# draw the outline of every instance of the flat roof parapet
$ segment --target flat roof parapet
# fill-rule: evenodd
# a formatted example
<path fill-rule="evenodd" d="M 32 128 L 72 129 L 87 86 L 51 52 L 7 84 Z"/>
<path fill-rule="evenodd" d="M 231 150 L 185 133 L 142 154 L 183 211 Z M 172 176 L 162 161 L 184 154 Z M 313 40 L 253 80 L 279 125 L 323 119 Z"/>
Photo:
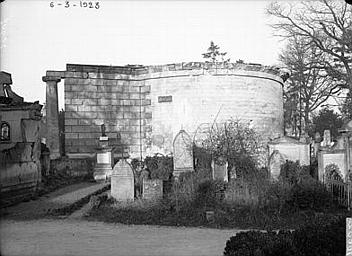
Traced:
<path fill-rule="evenodd" d="M 266 66 L 259 64 L 232 63 L 218 63 L 216 64 L 208 62 L 184 62 L 180 63 L 177 63 L 161 65 L 151 65 L 147 66 L 141 65 L 111 66 L 105 65 L 93 65 L 71 64 L 67 64 L 66 70 L 70 72 L 83 72 L 106 73 L 115 74 L 138 75 L 150 73 L 156 73 L 168 71 L 195 70 L 214 70 L 218 69 L 227 70 L 235 70 L 252 71 L 263 72 L 275 75 L 280 75 L 280 69 L 276 67 L 270 66 Z"/>

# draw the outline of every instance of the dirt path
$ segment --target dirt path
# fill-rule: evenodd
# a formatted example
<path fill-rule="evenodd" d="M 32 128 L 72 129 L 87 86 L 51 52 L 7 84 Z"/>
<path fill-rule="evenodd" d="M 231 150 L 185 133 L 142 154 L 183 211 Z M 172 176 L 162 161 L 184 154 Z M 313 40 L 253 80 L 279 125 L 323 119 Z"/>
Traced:
<path fill-rule="evenodd" d="M 86 182 L 81 183 L 73 184 L 57 190 L 48 194 L 42 196 L 36 199 L 27 202 L 23 202 L 17 205 L 6 208 L 0 209 L 0 213 L 2 217 L 7 219 L 26 220 L 31 220 L 38 219 L 46 217 L 49 210 L 65 208 L 73 205 L 77 202 L 86 197 L 106 187 L 108 185 L 104 183 Z"/>
<path fill-rule="evenodd" d="M 42 219 L 30 221 L 2 220 L 0 223 L 0 233 L 1 255 L 19 255 L 23 256 L 28 255 L 48 256 L 55 255 L 82 255 L 86 256 L 93 255 L 135 256 L 136 255 L 195 255 L 210 256 L 222 255 L 225 244 L 228 238 L 238 232 L 238 230 L 222 230 L 202 228 L 166 227 L 125 225 L 69 219 L 54 220 L 50 219 Z"/>

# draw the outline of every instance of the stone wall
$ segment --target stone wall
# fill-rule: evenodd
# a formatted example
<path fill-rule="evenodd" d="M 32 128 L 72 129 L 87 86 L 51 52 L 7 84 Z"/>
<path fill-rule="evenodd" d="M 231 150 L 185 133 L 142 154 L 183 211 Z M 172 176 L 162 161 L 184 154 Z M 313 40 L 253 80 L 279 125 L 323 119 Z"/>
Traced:
<path fill-rule="evenodd" d="M 160 78 L 152 80 L 148 82 L 151 86 L 151 97 L 153 114 L 152 125 L 153 129 L 152 136 L 152 145 L 151 152 L 158 152 L 167 153 L 171 152 L 173 139 L 181 128 L 185 129 L 193 138 L 196 132 L 200 133 L 205 128 L 211 126 L 215 119 L 217 123 L 224 122 L 230 118 L 239 119 L 244 122 L 251 122 L 252 127 L 256 129 L 263 137 L 267 142 L 269 137 L 277 134 L 283 135 L 283 110 L 282 85 L 277 77 L 262 72 L 250 71 L 241 71 L 235 70 L 230 73 L 219 73 L 216 75 L 208 73 L 202 74 L 189 74 L 184 71 L 180 71 L 160 74 Z M 167 96 L 173 97 L 167 102 L 160 101 L 160 97 L 165 97 Z"/>
<path fill-rule="evenodd" d="M 52 160 L 50 162 L 50 174 L 62 174 L 74 177 L 88 177 L 92 178 L 93 174 L 94 160 L 89 158 L 83 159 L 70 159 L 66 157 L 63 157 L 58 159 Z"/>
<path fill-rule="evenodd" d="M 57 77 L 65 79 L 65 145 L 67 153 L 75 154 L 94 153 L 100 133 L 100 124 L 105 123 L 108 137 L 115 139 L 120 136 L 125 150 L 133 157 L 139 156 L 141 148 L 143 156 L 159 153 L 167 154 L 172 152 L 172 142 L 176 134 L 182 128 L 189 132 L 192 138 L 200 126 L 212 124 L 216 117 L 216 122 L 222 122 L 232 117 L 247 121 L 263 135 L 265 139 L 275 134 L 283 135 L 283 117 L 282 80 L 278 70 L 260 65 L 232 64 L 225 66 L 214 66 L 210 64 L 193 62 L 156 66 L 126 66 L 122 67 L 112 66 L 78 65 L 68 64 L 65 71 L 47 71 L 46 77 Z"/>
<path fill-rule="evenodd" d="M 120 137 L 122 143 L 128 152 L 140 152 L 141 139 L 143 147 L 145 145 L 144 140 L 151 119 L 150 102 L 148 95 L 151 89 L 142 81 L 134 81 L 130 74 L 114 73 L 110 70 L 102 68 L 93 69 L 83 66 L 68 65 L 65 75 L 65 136 L 66 152 L 75 153 L 85 153 L 94 152 L 97 145 L 97 138 L 101 137 L 100 125 L 104 123 L 106 126 L 106 133 L 114 145 L 117 146 L 117 138 Z"/>

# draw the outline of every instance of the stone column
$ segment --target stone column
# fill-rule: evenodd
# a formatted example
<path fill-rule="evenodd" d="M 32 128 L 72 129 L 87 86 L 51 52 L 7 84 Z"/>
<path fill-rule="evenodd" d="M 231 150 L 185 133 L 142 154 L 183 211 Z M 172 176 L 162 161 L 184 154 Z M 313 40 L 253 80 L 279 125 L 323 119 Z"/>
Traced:
<path fill-rule="evenodd" d="M 46 83 L 46 119 L 47 133 L 46 144 L 50 151 L 50 159 L 56 159 L 60 157 L 59 121 L 58 98 L 58 94 L 57 83 L 61 81 L 62 78 L 45 76 L 41 79 Z"/>

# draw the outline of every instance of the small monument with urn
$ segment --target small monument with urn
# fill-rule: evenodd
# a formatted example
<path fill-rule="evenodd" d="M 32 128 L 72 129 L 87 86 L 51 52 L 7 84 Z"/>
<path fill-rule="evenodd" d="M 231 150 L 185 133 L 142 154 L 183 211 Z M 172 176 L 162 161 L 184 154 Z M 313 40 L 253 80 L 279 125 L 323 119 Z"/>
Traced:
<path fill-rule="evenodd" d="M 96 156 L 96 163 L 93 174 L 94 178 L 97 182 L 102 182 L 106 181 L 111 178 L 113 162 L 113 153 L 112 155 L 113 147 L 109 145 L 109 139 L 107 135 L 106 134 L 106 129 L 105 124 L 101 124 L 101 132 L 102 134 L 99 139 Z"/>

